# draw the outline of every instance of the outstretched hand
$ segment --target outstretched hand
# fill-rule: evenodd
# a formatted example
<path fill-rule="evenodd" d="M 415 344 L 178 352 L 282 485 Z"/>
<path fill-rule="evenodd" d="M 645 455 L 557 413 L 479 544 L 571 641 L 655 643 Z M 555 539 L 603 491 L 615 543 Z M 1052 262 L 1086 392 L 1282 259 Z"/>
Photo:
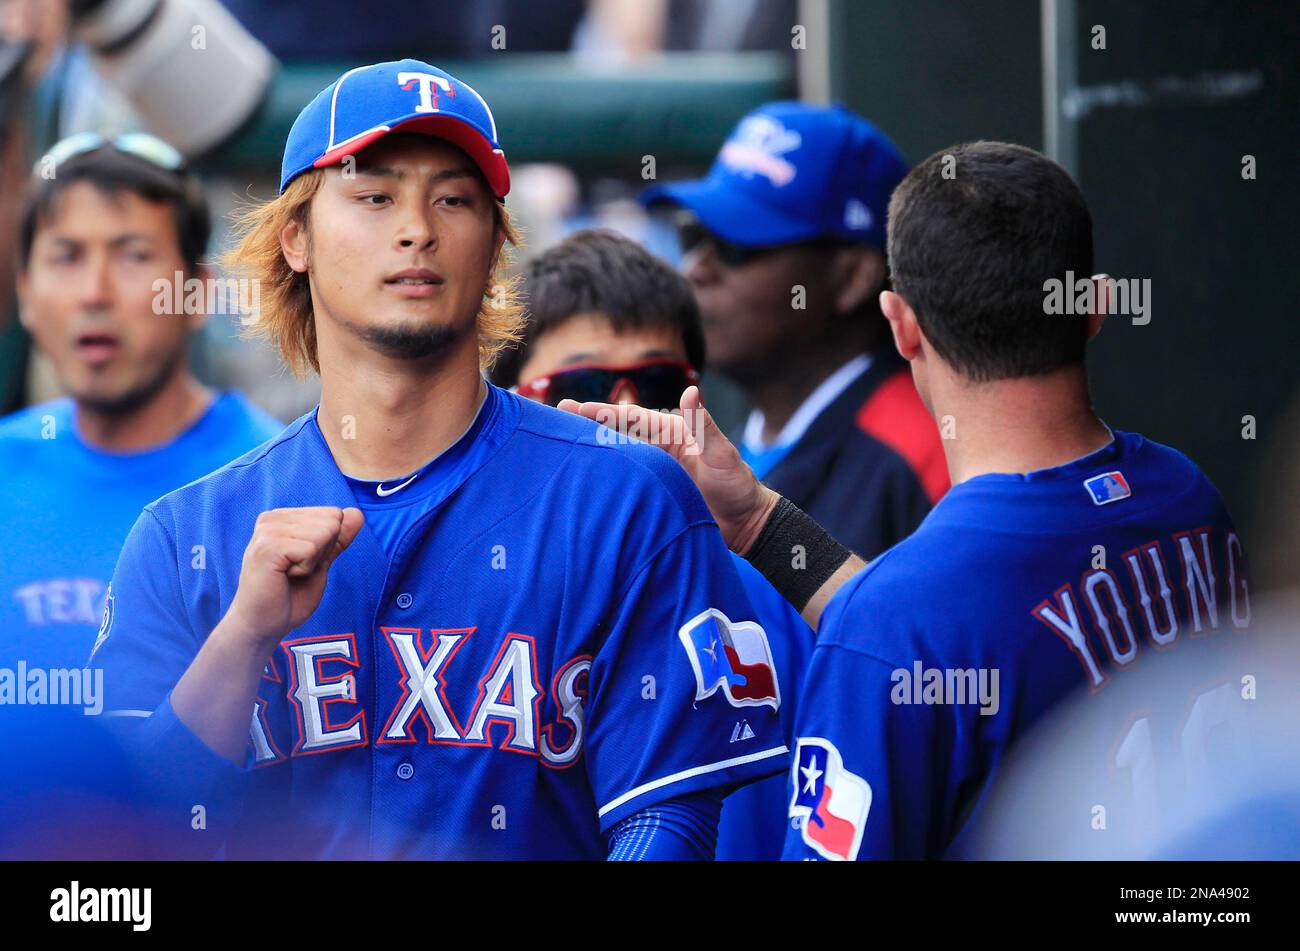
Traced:
<path fill-rule="evenodd" d="M 678 411 L 668 412 L 649 409 L 633 404 L 616 404 L 562 400 L 559 408 L 602 424 L 624 435 L 659 447 L 674 457 L 696 484 L 730 548 L 741 556 L 749 550 L 779 500 L 779 495 L 761 483 L 704 407 L 699 388 L 692 385 L 683 392 Z"/>

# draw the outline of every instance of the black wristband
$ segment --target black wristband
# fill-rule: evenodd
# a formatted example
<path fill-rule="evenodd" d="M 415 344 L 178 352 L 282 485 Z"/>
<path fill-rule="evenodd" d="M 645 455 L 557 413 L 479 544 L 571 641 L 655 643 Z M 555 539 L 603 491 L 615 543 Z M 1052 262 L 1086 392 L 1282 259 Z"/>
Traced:
<path fill-rule="evenodd" d="M 802 611 L 812 597 L 851 556 L 851 552 L 835 540 L 813 519 L 786 498 L 782 497 L 745 557 L 797 610 Z"/>

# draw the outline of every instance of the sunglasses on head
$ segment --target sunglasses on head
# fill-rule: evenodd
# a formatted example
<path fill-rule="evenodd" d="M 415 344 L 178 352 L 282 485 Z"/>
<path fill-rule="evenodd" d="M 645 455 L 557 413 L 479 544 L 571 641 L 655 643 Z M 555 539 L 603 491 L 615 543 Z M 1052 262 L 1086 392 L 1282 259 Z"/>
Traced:
<path fill-rule="evenodd" d="M 125 133 L 110 139 L 96 132 L 81 132 L 68 137 L 55 144 L 33 165 L 33 174 L 48 176 L 69 159 L 110 146 L 121 152 L 143 160 L 166 171 L 181 173 L 185 166 L 184 156 L 170 144 L 149 134 L 138 132 Z"/>
<path fill-rule="evenodd" d="M 589 365 L 565 369 L 520 385 L 517 389 L 518 394 L 555 406 L 564 399 L 573 399 L 582 402 L 612 402 L 625 396 L 639 405 L 653 409 L 670 410 L 678 407 L 681 395 L 686 388 L 699 382 L 699 373 L 685 362 L 670 360 L 653 360 L 630 365 L 616 366 Z"/>

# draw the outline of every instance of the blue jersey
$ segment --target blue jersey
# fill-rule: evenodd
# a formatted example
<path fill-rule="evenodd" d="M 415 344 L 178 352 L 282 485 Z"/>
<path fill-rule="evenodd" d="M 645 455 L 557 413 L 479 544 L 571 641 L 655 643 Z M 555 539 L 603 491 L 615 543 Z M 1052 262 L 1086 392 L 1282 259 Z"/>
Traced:
<path fill-rule="evenodd" d="M 884 554 L 838 591 L 824 615 L 798 709 L 796 751 L 792 758 L 786 858 L 934 858 L 960 852 L 967 819 L 996 776 L 1009 747 L 1058 701 L 1076 691 L 1104 692 L 1132 666 L 1168 650 L 1195 650 L 1243 631 L 1250 617 L 1243 548 L 1217 491 L 1188 458 L 1137 435 L 1117 432 L 1109 446 L 1072 463 L 1023 475 L 983 475 L 954 486 L 913 535 Z"/>
<path fill-rule="evenodd" d="M 1053 708 L 1014 749 L 963 830 L 960 852 L 949 851 L 949 857 L 1006 860 L 1223 860 L 1300 858 L 1300 647 L 1295 599 L 1256 597 L 1250 603 L 1250 637 L 1220 636 L 1201 638 L 1195 647 L 1166 650 L 1155 663 L 1139 663 L 1095 693 L 1083 690 Z"/>
<path fill-rule="evenodd" d="M 785 741 L 791 744 L 799 688 L 812 650 L 815 634 L 803 618 L 760 572 L 740 556 L 732 556 L 757 618 L 767 633 L 782 693 L 780 713 Z M 784 844 L 785 816 L 788 804 L 788 776 L 783 772 L 738 789 L 724 799 L 718 830 L 716 858 L 721 861 L 779 860 Z M 735 739 L 739 742 L 745 737 L 743 724 Z"/>
<path fill-rule="evenodd" d="M 4 553 L 0 561 L 0 666 L 11 669 L 21 662 L 29 669 L 76 669 L 84 666 L 102 619 L 105 592 L 119 552 L 131 527 L 147 503 L 216 469 L 278 433 L 284 426 L 246 401 L 240 394 L 219 394 L 201 417 L 168 444 L 141 452 L 111 453 L 86 444 L 76 432 L 74 403 L 69 397 L 27 408 L 0 421 L 0 468 L 5 483 L 0 498 L 0 521 L 4 534 Z"/>
<path fill-rule="evenodd" d="M 491 387 L 473 439 L 485 448 L 387 553 L 367 526 L 331 567 L 321 604 L 306 624 L 285 635 L 267 666 L 252 710 L 247 760 L 239 769 L 206 748 L 174 714 L 168 696 L 234 597 L 245 547 L 259 513 L 272 508 L 354 504 L 353 492 L 308 413 L 263 447 L 148 507 L 127 539 L 111 586 L 112 618 L 93 663 L 103 666 L 106 701 L 147 782 L 187 817 L 195 802 L 205 805 L 207 832 L 193 842 L 221 840 L 229 857 L 596 858 L 605 856 L 604 834 L 620 820 L 659 802 L 746 782 L 785 769 L 788 755 L 778 713 L 782 701 L 770 649 L 706 505 L 677 463 L 657 448 L 622 440 L 595 424 Z M 206 568 L 195 570 L 189 553 L 196 543 L 209 546 Z M 439 481 L 440 456 L 418 478 Z"/>
<path fill-rule="evenodd" d="M 377 535 L 385 551 L 389 551 L 420 516 L 454 489 L 462 471 L 477 464 L 483 455 L 492 451 L 492 442 L 478 437 L 485 427 L 490 429 L 498 401 L 487 401 L 463 436 L 436 459 L 408 477 L 375 482 L 348 477 L 349 485 L 371 531 Z M 736 554 L 731 556 L 757 620 L 767 634 L 783 701 L 779 711 L 784 741 L 788 744 L 793 730 L 794 698 L 813 643 L 813 631 L 799 614 L 752 565 Z M 786 805 L 786 776 L 781 772 L 733 791 L 724 801 L 717 829 L 716 858 L 720 860 L 778 860 L 784 843 L 784 816 Z M 741 745 L 750 739 L 748 722 L 739 719 L 729 743 Z"/>

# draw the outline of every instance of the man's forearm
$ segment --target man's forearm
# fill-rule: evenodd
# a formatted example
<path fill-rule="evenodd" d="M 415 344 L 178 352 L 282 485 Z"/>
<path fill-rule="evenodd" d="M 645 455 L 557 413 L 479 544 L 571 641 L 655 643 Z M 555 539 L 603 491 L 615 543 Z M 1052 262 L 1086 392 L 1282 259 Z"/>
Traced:
<path fill-rule="evenodd" d="M 761 572 L 779 593 L 798 610 L 811 627 L 817 629 L 823 610 L 840 586 L 865 566 L 865 561 L 837 542 L 813 519 L 788 500 L 767 489 L 770 496 L 763 505 L 766 516 L 757 528 L 754 539 L 736 550 Z"/>
<path fill-rule="evenodd" d="M 804 619 L 815 631 L 818 627 L 823 611 L 840 587 L 865 567 L 866 563 L 862 558 L 850 552 L 848 557 L 818 589 L 800 611 Z"/>
<path fill-rule="evenodd" d="M 247 745 L 254 700 L 269 654 L 249 639 L 236 636 L 226 628 L 228 621 L 224 618 L 213 631 L 171 694 L 172 707 L 182 723 L 211 749 L 237 766 L 243 766 Z"/>

